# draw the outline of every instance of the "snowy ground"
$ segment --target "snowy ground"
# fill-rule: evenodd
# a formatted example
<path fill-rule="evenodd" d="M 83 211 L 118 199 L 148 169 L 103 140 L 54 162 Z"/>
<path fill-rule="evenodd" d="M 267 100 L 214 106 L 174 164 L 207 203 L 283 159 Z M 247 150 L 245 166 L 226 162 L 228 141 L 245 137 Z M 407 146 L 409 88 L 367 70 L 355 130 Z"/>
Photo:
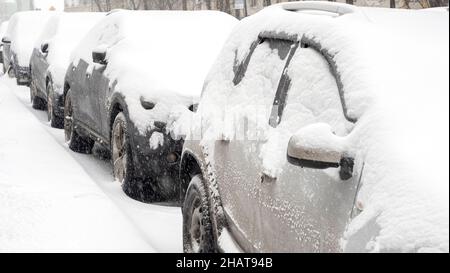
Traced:
<path fill-rule="evenodd" d="M 99 156 L 77 154 L 69 150 L 64 141 L 63 131 L 51 128 L 47 122 L 46 112 L 33 110 L 29 101 L 29 88 L 16 86 L 14 80 L 0 75 L 0 252 L 13 251 L 99 251 L 178 252 L 182 251 L 181 227 L 181 208 L 163 204 L 159 205 L 141 203 L 128 198 L 121 190 L 119 185 L 113 182 L 110 163 Z"/>

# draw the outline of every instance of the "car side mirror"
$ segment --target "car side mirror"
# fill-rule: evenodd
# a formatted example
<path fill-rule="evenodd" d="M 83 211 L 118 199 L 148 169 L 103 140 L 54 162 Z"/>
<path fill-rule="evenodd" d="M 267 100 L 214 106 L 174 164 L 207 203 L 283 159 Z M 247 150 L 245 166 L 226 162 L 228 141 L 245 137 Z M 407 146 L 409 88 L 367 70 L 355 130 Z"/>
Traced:
<path fill-rule="evenodd" d="M 351 178 L 353 174 L 354 159 L 347 155 L 346 148 L 343 139 L 333 133 L 330 126 L 324 123 L 317 123 L 315 124 L 309 125 L 301 129 L 290 138 L 287 151 L 287 158 L 290 163 L 298 166 L 317 169 L 337 168 L 341 167 L 339 172 L 341 180 L 347 180 Z"/>
<path fill-rule="evenodd" d="M 1 43 L 7 44 L 11 43 L 11 41 L 9 37 L 3 37 L 1 41 L 3 42 Z"/>
<path fill-rule="evenodd" d="M 92 56 L 93 62 L 98 64 L 105 65 L 107 64 L 106 55 L 106 50 L 102 49 L 97 49 L 92 52 Z"/>
<path fill-rule="evenodd" d="M 46 54 L 48 53 L 49 44 L 47 43 L 43 43 L 41 46 L 40 51 L 41 49 L 41 53 Z"/>

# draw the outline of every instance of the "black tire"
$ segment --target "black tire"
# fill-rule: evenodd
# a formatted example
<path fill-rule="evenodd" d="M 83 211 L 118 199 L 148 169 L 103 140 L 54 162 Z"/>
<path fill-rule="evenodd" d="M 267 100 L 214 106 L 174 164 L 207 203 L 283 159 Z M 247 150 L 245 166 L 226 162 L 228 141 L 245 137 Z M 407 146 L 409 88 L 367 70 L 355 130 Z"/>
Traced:
<path fill-rule="evenodd" d="M 54 109 L 54 91 L 53 84 L 51 80 L 49 80 L 46 87 L 47 91 L 47 112 L 48 120 L 50 123 L 51 127 L 60 129 L 64 128 L 64 119 L 61 117 L 56 115 Z"/>
<path fill-rule="evenodd" d="M 110 145 L 111 155 L 111 159 L 113 167 L 113 173 L 114 179 L 121 183 L 123 188 L 126 188 L 130 186 L 134 180 L 134 167 L 131 147 L 130 140 L 130 135 L 128 129 L 128 122 L 124 113 L 121 112 L 115 117 L 113 125 L 111 129 Z"/>
<path fill-rule="evenodd" d="M 45 110 L 46 105 L 45 101 L 41 98 L 37 96 L 37 90 L 33 80 L 32 82 L 31 80 L 30 89 L 30 99 L 32 106 L 32 108 L 39 110 Z"/>
<path fill-rule="evenodd" d="M 195 175 L 191 180 L 187 190 L 182 209 L 183 217 L 183 249 L 185 253 L 213 253 L 218 252 L 217 244 L 214 236 L 211 218 L 210 202 L 209 201 L 203 179 L 201 175 Z"/>
<path fill-rule="evenodd" d="M 69 90 L 66 95 L 65 99 L 64 118 L 64 125 L 65 139 L 70 149 L 76 152 L 83 153 L 91 153 L 93 147 L 96 142 L 90 138 L 82 136 L 77 133 L 73 120 L 73 110 L 71 90 Z"/>

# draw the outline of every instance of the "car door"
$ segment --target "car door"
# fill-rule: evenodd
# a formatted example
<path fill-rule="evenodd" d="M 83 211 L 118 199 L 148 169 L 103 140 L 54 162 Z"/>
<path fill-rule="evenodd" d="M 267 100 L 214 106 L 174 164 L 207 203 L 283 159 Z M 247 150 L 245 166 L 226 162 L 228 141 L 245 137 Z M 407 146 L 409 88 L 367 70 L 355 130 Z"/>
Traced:
<path fill-rule="evenodd" d="M 260 205 L 263 222 L 263 250 L 270 251 L 320 252 L 339 251 L 339 244 L 352 209 L 357 185 L 355 176 L 348 180 L 344 181 L 340 179 L 337 168 L 323 169 L 317 169 L 295 166 L 286 160 L 287 148 L 290 137 L 300 129 L 314 123 L 325 123 L 331 126 L 334 133 L 339 136 L 344 137 L 348 135 L 354 125 L 345 118 L 337 83 L 325 58 L 316 49 L 300 47 L 294 55 L 282 80 L 285 81 L 284 88 L 277 95 L 282 101 L 275 104 L 276 108 L 283 107 L 282 111 L 274 110 L 270 120 L 278 120 L 271 123 L 268 141 L 261 148 L 265 151 L 261 155 L 264 161 L 269 162 L 260 171 L 276 173 L 275 178 L 260 185 L 261 193 Z"/>
<path fill-rule="evenodd" d="M 3 62 L 4 70 L 7 72 L 11 64 L 11 43 L 4 43 L 3 46 Z"/>
<path fill-rule="evenodd" d="M 97 117 L 98 117 L 98 99 L 95 95 L 95 85 L 93 82 L 93 74 L 92 72 L 93 68 L 93 64 L 90 64 L 84 60 L 80 59 L 76 68 L 74 72 L 73 84 L 71 88 L 73 92 L 72 94 L 74 103 L 74 116 L 81 125 L 88 128 L 91 131 L 95 132 L 99 132 L 101 127 Z"/>
<path fill-rule="evenodd" d="M 90 86 L 90 90 L 89 95 L 91 99 L 97 101 L 97 107 L 93 113 L 96 124 L 95 130 L 99 135 L 101 137 L 106 141 L 108 137 L 109 129 L 109 124 L 107 121 L 106 98 L 107 94 L 109 90 L 109 82 L 108 78 L 104 74 L 104 70 L 106 69 L 106 65 L 95 64 L 93 70 L 91 77 Z"/>
<path fill-rule="evenodd" d="M 42 53 L 41 49 L 34 48 L 31 60 L 31 68 L 32 78 L 39 92 L 46 96 L 47 95 L 46 90 L 46 79 L 47 71 L 49 66 L 46 59 L 47 55 L 48 54 Z"/>
<path fill-rule="evenodd" d="M 260 137 L 264 135 L 268 125 L 264 122 L 269 116 L 273 99 L 283 70 L 294 42 L 287 40 L 260 37 L 260 39 L 253 44 L 249 54 L 242 64 L 234 79 L 234 86 L 230 93 L 225 111 L 224 132 L 223 136 L 225 140 L 216 142 L 214 157 L 220 188 L 220 192 L 224 209 L 235 237 L 246 251 L 257 251 L 261 242 L 261 221 L 259 205 L 261 176 L 260 169 L 261 161 L 258 156 L 260 148 Z"/>

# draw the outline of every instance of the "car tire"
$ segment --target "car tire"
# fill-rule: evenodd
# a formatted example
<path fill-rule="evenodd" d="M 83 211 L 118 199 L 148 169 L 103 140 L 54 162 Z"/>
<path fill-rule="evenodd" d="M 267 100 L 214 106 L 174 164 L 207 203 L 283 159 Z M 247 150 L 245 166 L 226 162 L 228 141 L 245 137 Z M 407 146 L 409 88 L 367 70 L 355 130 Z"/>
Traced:
<path fill-rule="evenodd" d="M 31 81 L 30 88 L 30 99 L 32 106 L 32 108 L 39 110 L 44 110 L 45 108 L 45 101 L 41 98 L 37 96 L 37 90 L 35 85 L 33 81 Z"/>
<path fill-rule="evenodd" d="M 75 127 L 73 120 L 73 112 L 72 97 L 71 90 L 69 90 L 66 95 L 65 99 L 64 116 L 64 125 L 65 139 L 70 149 L 76 152 L 83 153 L 91 153 L 93 147 L 96 142 L 90 138 L 79 135 Z"/>
<path fill-rule="evenodd" d="M 54 109 L 54 91 L 53 84 L 51 80 L 49 80 L 46 87 L 47 91 L 47 112 L 48 120 L 50 123 L 51 127 L 60 129 L 64 128 L 64 119 L 56 115 Z"/>
<path fill-rule="evenodd" d="M 130 138 L 128 122 L 123 112 L 121 112 L 116 115 L 111 130 L 110 146 L 111 152 L 111 159 L 113 167 L 113 175 L 115 180 L 120 182 L 123 188 L 131 185 L 134 178 L 134 169 Z"/>
<path fill-rule="evenodd" d="M 15 70 L 14 72 L 13 66 L 11 63 L 8 69 L 8 74 L 9 78 L 14 78 L 15 76 Z"/>
<path fill-rule="evenodd" d="M 203 179 L 201 175 L 195 175 L 191 180 L 187 190 L 182 209 L 183 215 L 183 249 L 185 253 L 212 253 L 217 252 L 217 244 L 214 238 L 209 199 L 206 193 L 206 190 Z"/>

